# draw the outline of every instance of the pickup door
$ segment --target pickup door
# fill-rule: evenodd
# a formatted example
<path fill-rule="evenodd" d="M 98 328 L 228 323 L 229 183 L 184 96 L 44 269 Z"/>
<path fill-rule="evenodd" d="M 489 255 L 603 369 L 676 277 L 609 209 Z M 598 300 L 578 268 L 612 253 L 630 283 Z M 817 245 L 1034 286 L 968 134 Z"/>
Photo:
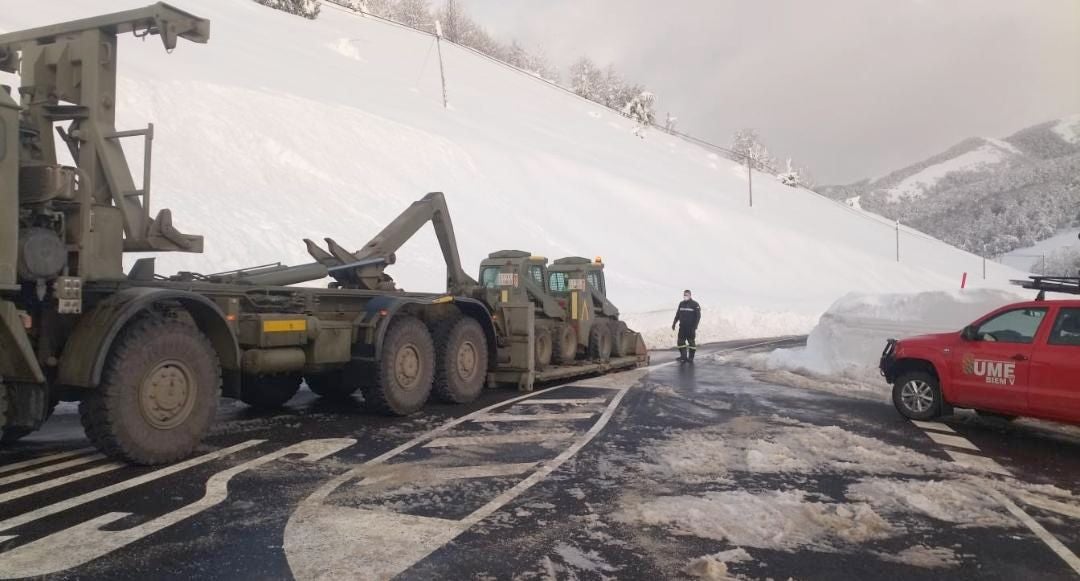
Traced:
<path fill-rule="evenodd" d="M 1059 307 L 1045 342 L 1041 340 L 1032 354 L 1029 405 L 1032 415 L 1071 422 L 1080 423 L 1080 307 Z"/>
<path fill-rule="evenodd" d="M 1019 415 L 1027 413 L 1031 358 L 1034 350 L 1034 343 L 1048 311 L 1047 307 L 1016 307 L 996 313 L 976 324 L 974 340 L 964 340 L 957 343 L 950 374 L 954 385 L 952 403 L 966 407 Z"/>

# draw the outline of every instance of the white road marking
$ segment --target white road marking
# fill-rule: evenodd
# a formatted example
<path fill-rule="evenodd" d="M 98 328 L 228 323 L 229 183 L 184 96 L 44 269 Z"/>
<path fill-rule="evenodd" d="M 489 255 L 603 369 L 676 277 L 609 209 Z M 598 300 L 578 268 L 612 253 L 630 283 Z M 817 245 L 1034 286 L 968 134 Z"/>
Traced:
<path fill-rule="evenodd" d="M 9 472 L 23 468 L 39 465 L 69 457 L 93 452 L 94 448 L 83 448 L 81 449 L 58 453 L 42 457 L 27 460 L 7 465 L 0 466 L 0 474 Z"/>
<path fill-rule="evenodd" d="M 18 473 L 4 478 L 0 478 L 0 486 L 4 486 L 10 484 L 46 475 L 55 472 L 105 459 L 106 457 L 101 454 L 94 454 L 86 457 L 77 458 L 60 463 L 33 469 Z"/>
<path fill-rule="evenodd" d="M 499 413 L 497 414 L 490 414 L 474 419 L 478 423 L 507 422 L 550 421 L 565 421 L 586 420 L 594 417 L 597 413 L 554 413 L 520 414 Z"/>
<path fill-rule="evenodd" d="M 1055 512 L 1062 515 L 1080 519 L 1080 507 L 1045 498 L 1039 497 L 1023 491 L 1015 491 L 1014 494 L 1025 503 L 1047 511 Z"/>
<path fill-rule="evenodd" d="M 1070 566 L 1076 574 L 1080 575 L 1080 559 L 1070 550 L 1018 506 L 999 492 L 989 487 L 984 489 L 1026 526 L 1056 554 Z"/>
<path fill-rule="evenodd" d="M 390 459 L 428 440 L 433 441 L 452 427 L 467 421 L 484 421 L 493 415 L 492 410 L 565 386 L 557 386 L 493 405 L 448 423 L 332 480 L 308 497 L 293 514 L 286 527 L 284 549 L 293 574 L 299 580 L 319 579 L 336 580 L 389 579 L 407 569 L 516 497 L 551 473 L 594 438 L 606 426 L 629 387 L 623 387 L 611 400 L 594 425 L 557 457 L 544 463 L 529 476 L 464 519 L 456 520 L 402 514 L 382 509 L 361 509 L 324 503 L 330 494 L 346 483 Z M 571 414 L 560 414 L 562 419 Z"/>
<path fill-rule="evenodd" d="M 44 491 L 115 470 L 127 466 L 125 463 L 111 462 L 78 472 L 20 488 L 0 494 L 0 504 Z"/>
<path fill-rule="evenodd" d="M 541 399 L 537 398 L 524 400 L 515 405 L 585 405 L 598 404 L 602 405 L 608 403 L 608 398 L 602 397 L 597 398 L 558 399 Z"/>
<path fill-rule="evenodd" d="M 959 436 L 956 436 L 926 431 L 926 434 L 935 442 L 941 445 L 970 450 L 979 451 L 979 448 L 966 439 Z"/>
<path fill-rule="evenodd" d="M 448 437 L 435 438 L 423 446 L 428 448 L 443 447 L 484 446 L 520 443 L 541 442 L 568 439 L 576 435 L 572 432 L 536 432 L 534 433 L 522 433 L 498 434 L 474 436 Z"/>
<path fill-rule="evenodd" d="M 930 422 L 914 420 L 910 421 L 917 426 L 926 430 L 934 430 L 942 432 L 955 433 L 955 431 L 949 426 L 943 423 L 937 422 Z"/>
<path fill-rule="evenodd" d="M 1011 476 L 1012 474 L 994 460 L 986 457 L 964 453 L 947 449 L 944 451 L 952 458 L 954 462 L 962 466 L 1005 476 Z"/>
<path fill-rule="evenodd" d="M 240 451 L 265 442 L 265 440 L 249 440 L 239 444 L 201 456 L 134 478 L 72 498 L 0 521 L 0 532 L 6 531 L 19 526 L 99 499 L 182 471 Z"/>
<path fill-rule="evenodd" d="M 289 455 L 302 455 L 301 461 L 314 462 L 355 444 L 354 438 L 310 440 L 298 443 L 217 473 L 208 480 L 205 486 L 206 492 L 201 499 L 176 510 L 133 527 L 121 530 L 103 530 L 106 526 L 132 515 L 124 512 L 112 512 L 60 531 L 0 554 L 0 578 L 9 579 L 46 575 L 74 568 L 162 530 L 220 504 L 228 498 L 228 483 L 236 475 Z"/>

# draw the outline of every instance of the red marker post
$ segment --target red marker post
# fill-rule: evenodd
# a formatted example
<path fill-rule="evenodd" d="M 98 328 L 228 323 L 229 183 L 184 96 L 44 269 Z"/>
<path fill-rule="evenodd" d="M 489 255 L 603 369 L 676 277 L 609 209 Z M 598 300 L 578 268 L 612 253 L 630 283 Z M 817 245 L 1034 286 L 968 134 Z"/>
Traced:
<path fill-rule="evenodd" d="M 968 276 L 968 272 L 964 272 L 962 276 L 961 287 L 959 288 L 964 289 L 965 289 Z"/>

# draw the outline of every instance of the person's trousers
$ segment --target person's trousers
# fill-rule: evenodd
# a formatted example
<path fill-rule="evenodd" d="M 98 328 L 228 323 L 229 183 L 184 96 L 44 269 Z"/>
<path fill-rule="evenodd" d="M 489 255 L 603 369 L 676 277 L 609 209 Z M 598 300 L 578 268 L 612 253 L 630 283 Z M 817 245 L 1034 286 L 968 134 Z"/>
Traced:
<path fill-rule="evenodd" d="M 693 360 L 696 350 L 696 330 L 687 329 L 680 325 L 678 336 L 678 346 L 680 354 L 683 359 Z"/>

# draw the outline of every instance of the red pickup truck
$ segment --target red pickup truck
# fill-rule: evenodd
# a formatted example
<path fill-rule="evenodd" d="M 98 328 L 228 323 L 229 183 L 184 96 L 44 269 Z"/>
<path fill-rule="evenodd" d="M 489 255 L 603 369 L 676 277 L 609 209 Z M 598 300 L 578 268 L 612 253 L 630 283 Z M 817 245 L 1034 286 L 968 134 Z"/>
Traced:
<path fill-rule="evenodd" d="M 908 418 L 926 420 L 952 413 L 952 407 L 972 408 L 980 414 L 1008 418 L 1026 416 L 1080 425 L 1080 300 L 1044 300 L 1045 290 L 1080 293 L 1080 279 L 1048 279 L 1039 277 L 1023 286 L 1041 290 L 1039 300 L 1013 304 L 993 311 L 958 332 L 920 336 L 901 340 L 889 340 L 880 360 L 881 372 L 893 387 L 892 399 L 899 412 Z"/>

